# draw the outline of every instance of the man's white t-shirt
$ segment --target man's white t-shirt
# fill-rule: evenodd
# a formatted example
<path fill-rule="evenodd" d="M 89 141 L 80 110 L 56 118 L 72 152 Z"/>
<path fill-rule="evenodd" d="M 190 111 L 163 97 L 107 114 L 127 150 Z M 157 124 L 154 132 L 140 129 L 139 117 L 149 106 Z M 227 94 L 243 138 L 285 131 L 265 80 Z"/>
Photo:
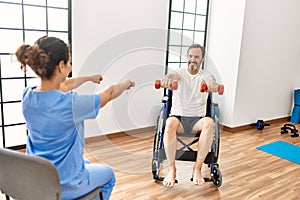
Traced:
<path fill-rule="evenodd" d="M 170 115 L 176 115 L 190 117 L 204 117 L 206 114 L 206 109 L 208 93 L 206 92 L 200 92 L 200 84 L 213 74 L 209 72 L 204 70 L 200 70 L 197 74 L 193 75 L 188 72 L 186 68 L 180 68 L 176 71 L 179 75 L 178 86 L 177 90 L 173 90 L 172 103 L 171 111 Z"/>

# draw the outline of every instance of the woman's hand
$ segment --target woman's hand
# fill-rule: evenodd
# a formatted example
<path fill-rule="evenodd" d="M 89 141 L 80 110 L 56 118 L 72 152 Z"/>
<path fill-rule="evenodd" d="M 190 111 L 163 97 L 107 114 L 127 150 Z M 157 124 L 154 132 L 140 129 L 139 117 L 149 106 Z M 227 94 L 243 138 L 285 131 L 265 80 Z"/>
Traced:
<path fill-rule="evenodd" d="M 101 74 L 97 74 L 95 75 L 91 75 L 90 77 L 90 81 L 94 82 L 92 83 L 101 84 L 99 83 L 103 80 L 103 76 Z"/>
<path fill-rule="evenodd" d="M 126 80 L 124 81 L 126 85 L 127 85 L 129 86 L 125 89 L 127 90 L 131 89 L 130 88 L 135 86 L 135 82 L 130 80 Z"/>

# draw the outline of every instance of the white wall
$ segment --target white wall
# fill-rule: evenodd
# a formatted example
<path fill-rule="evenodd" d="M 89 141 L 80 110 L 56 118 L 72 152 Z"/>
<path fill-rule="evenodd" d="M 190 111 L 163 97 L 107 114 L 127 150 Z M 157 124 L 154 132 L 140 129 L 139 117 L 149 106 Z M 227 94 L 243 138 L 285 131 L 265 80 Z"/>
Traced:
<path fill-rule="evenodd" d="M 236 124 L 242 124 L 257 120 L 256 118 L 271 119 L 289 116 L 291 112 L 292 97 L 295 84 L 299 81 L 299 77 L 296 73 L 300 67 L 300 26 L 299 22 L 300 16 L 300 1 L 294 0 L 280 1 L 282 0 L 247 0 L 242 48 L 240 62 L 240 68 L 238 76 L 236 103 L 233 122 Z"/>
<path fill-rule="evenodd" d="M 121 1 L 113 0 L 109 1 L 99 0 L 90 0 L 86 1 L 72 1 L 73 26 L 72 35 L 73 51 L 73 72 L 75 76 L 88 74 L 101 73 L 104 77 L 103 83 L 98 86 L 87 84 L 77 92 L 82 93 L 96 92 L 104 88 L 108 85 L 126 79 L 132 79 L 136 81 L 136 87 L 126 92 L 119 98 L 110 103 L 100 111 L 97 119 L 87 121 L 86 126 L 86 137 L 90 136 L 135 129 L 150 126 L 155 124 L 161 105 L 160 100 L 162 96 L 161 91 L 154 90 L 154 81 L 161 78 L 164 73 L 166 40 L 167 34 L 168 11 L 169 1 L 165 0 L 135 0 Z"/>
<path fill-rule="evenodd" d="M 225 87 L 225 92 L 223 97 L 214 96 L 220 107 L 222 124 L 228 126 L 232 126 L 233 113 L 235 106 L 235 102 L 237 79 L 239 68 L 239 63 L 243 30 L 244 22 L 244 16 L 246 0 L 215 0 L 211 2 L 208 32 L 207 53 L 210 62 L 206 64 L 209 71 L 215 68 L 217 73 L 213 74 L 220 74 L 219 82 L 221 81 Z"/>
<path fill-rule="evenodd" d="M 270 120 L 290 115 L 294 88 L 300 88 L 300 82 L 297 76 L 300 72 L 300 15 L 300 1 L 296 0 L 215 0 L 211 2 L 207 52 L 208 56 L 207 68 L 217 72 L 217 77 L 225 86 L 225 96 L 216 98 L 221 106 L 221 122 L 228 127 L 236 127 L 254 122 L 258 119 Z M 75 75 L 98 73 L 104 74 L 104 81 L 102 85 L 97 87 L 88 84 L 79 92 L 96 92 L 111 83 L 128 78 L 134 78 L 137 82 L 137 87 L 110 104 L 102 110 L 98 118 L 87 122 L 87 136 L 109 133 L 154 125 L 160 105 L 161 92 L 153 90 L 153 80 L 161 78 L 164 72 L 167 22 L 168 18 L 168 0 L 158 0 L 104 1 L 88 0 L 89 3 L 78 1 L 73 1 L 73 64 Z"/>
<path fill-rule="evenodd" d="M 300 86 L 300 82 L 298 77 L 300 65 L 300 1 L 296 0 L 250 0 L 246 1 L 234 0 L 217 0 L 212 1 L 211 14 L 210 36 L 208 44 L 210 55 L 215 63 L 219 68 L 222 77 L 226 87 L 225 105 L 225 119 L 224 124 L 230 127 L 234 127 L 247 124 L 254 122 L 258 119 L 270 120 L 290 115 L 293 98 L 293 90 Z"/>

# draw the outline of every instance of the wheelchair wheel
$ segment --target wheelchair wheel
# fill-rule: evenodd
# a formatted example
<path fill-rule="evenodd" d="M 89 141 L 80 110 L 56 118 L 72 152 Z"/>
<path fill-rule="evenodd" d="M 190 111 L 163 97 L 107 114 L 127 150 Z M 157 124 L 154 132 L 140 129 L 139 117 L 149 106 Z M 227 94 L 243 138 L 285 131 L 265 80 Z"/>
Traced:
<path fill-rule="evenodd" d="M 158 173 L 159 175 L 159 168 L 158 164 L 159 154 L 158 148 L 159 150 L 159 127 L 156 127 L 156 132 L 154 138 L 153 150 L 152 167 L 152 175 L 154 180 L 158 180 L 159 178 Z M 159 117 L 157 122 L 159 123 Z"/>
<path fill-rule="evenodd" d="M 215 158 L 216 158 L 215 162 L 217 162 L 219 156 L 220 142 L 220 130 L 219 123 L 219 119 L 217 118 L 215 122 L 215 131 L 216 129 L 215 134 L 215 151 L 214 149 L 215 154 Z"/>
<path fill-rule="evenodd" d="M 155 136 L 154 136 L 153 151 L 154 151 L 158 150 L 159 146 L 160 128 L 161 130 L 160 126 L 162 125 L 160 118 L 160 116 L 158 116 L 157 121 Z"/>
<path fill-rule="evenodd" d="M 220 170 L 218 166 L 216 164 L 213 169 L 213 173 L 211 178 L 213 183 L 215 187 L 220 187 L 222 183 L 222 175 Z"/>
<path fill-rule="evenodd" d="M 166 119 L 164 109 L 162 108 L 158 117 L 157 121 L 156 132 L 154 138 L 153 150 L 152 167 L 152 175 L 154 180 L 160 180 L 159 173 L 160 168 L 160 164 L 163 159 L 164 158 L 160 155 L 160 151 L 163 147 L 162 140 L 164 128 L 165 120 Z"/>

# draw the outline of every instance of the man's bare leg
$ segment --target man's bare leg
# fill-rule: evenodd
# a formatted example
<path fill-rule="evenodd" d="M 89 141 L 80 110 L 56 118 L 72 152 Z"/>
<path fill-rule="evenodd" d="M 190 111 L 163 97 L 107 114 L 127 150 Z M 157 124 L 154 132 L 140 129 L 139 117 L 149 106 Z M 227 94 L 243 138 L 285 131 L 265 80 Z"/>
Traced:
<path fill-rule="evenodd" d="M 175 164 L 176 148 L 176 144 L 177 142 L 176 137 L 177 131 L 180 126 L 180 123 L 178 119 L 174 117 L 169 117 L 166 122 L 165 132 L 163 140 L 167 159 L 168 163 L 168 173 L 166 177 L 164 178 L 163 183 L 166 187 L 170 187 L 174 186 L 176 178 L 176 168 Z"/>
<path fill-rule="evenodd" d="M 163 185 L 167 187 L 173 187 L 175 183 L 176 177 L 176 169 L 175 162 L 174 162 L 170 164 L 168 164 L 168 173 L 165 177 L 163 181 Z"/>
<path fill-rule="evenodd" d="M 193 183 L 196 185 L 200 185 L 200 186 L 204 184 L 204 179 L 201 173 L 202 166 L 207 155 L 211 147 L 213 139 L 214 129 L 214 123 L 212 119 L 208 117 L 207 117 L 200 119 L 196 124 L 194 128 L 197 130 L 201 130 L 200 139 L 199 137 L 198 146 L 198 150 L 196 162 L 193 168 Z"/>

